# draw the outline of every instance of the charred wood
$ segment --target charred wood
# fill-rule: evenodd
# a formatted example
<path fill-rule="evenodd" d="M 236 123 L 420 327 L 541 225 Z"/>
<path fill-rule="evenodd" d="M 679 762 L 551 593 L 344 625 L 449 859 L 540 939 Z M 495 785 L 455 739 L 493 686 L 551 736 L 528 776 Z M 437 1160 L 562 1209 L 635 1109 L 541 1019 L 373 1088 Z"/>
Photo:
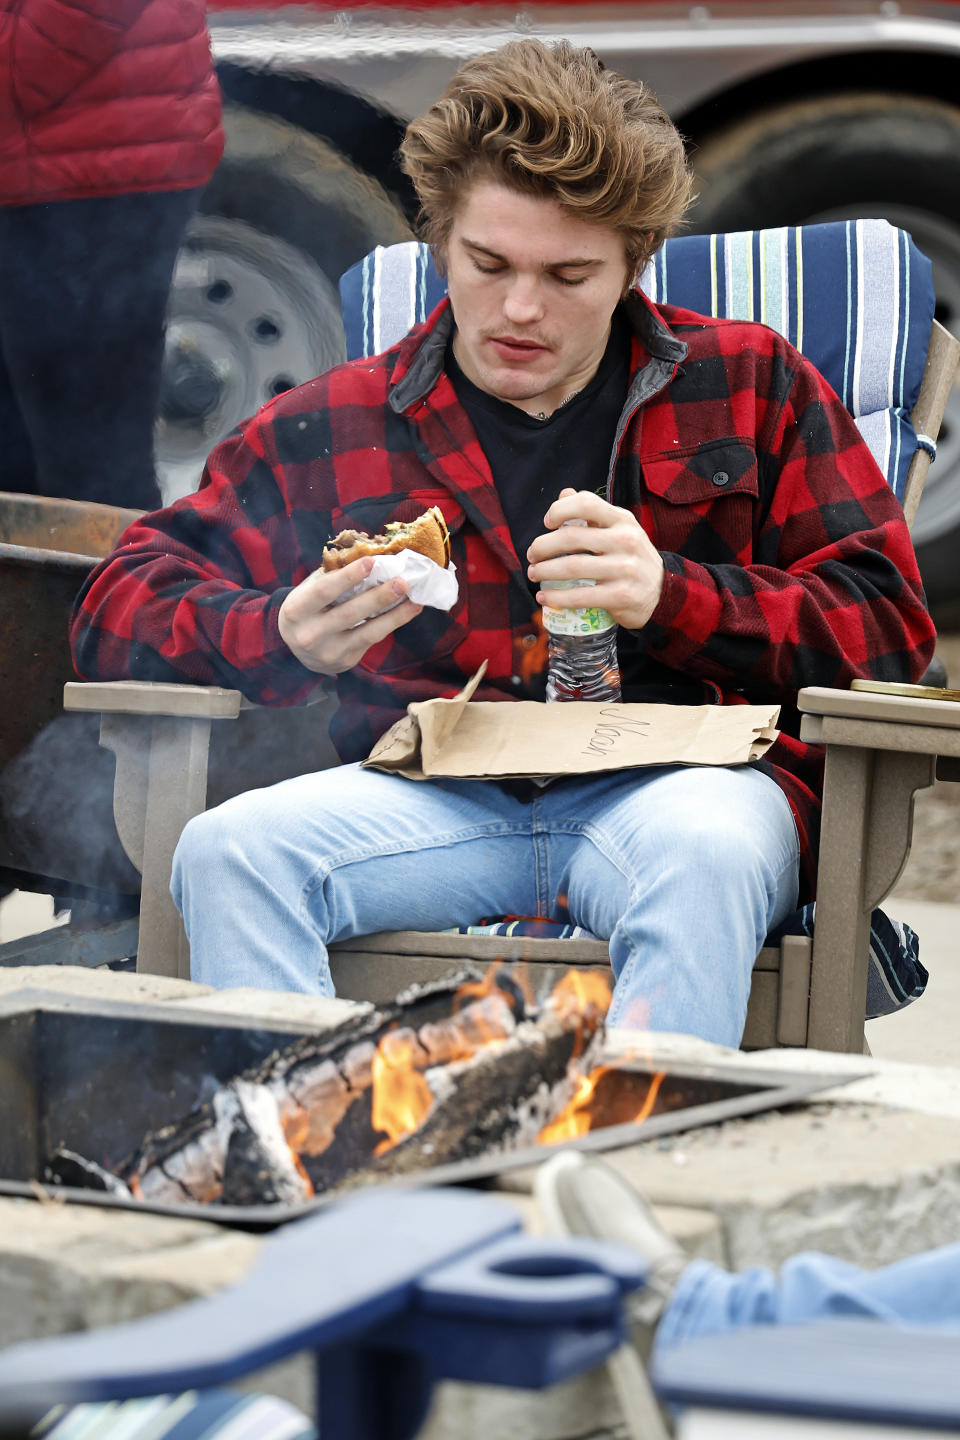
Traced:
<path fill-rule="evenodd" d="M 370 1088 L 377 1045 L 398 1035 L 410 1036 L 422 1069 L 471 1053 L 475 1045 L 511 1034 L 523 1015 L 523 994 L 514 984 L 498 981 L 493 989 L 480 971 L 471 968 L 407 990 L 392 1003 L 353 1017 L 328 1033 L 299 1037 L 219 1089 L 212 1098 L 179 1120 L 145 1136 L 137 1151 L 112 1173 L 82 1158 L 49 1157 L 48 1170 L 69 1168 L 75 1183 L 106 1189 L 116 1186 L 152 1203 L 173 1204 L 188 1202 L 239 1204 L 291 1202 L 308 1198 L 318 1180 L 351 1172 L 352 1163 L 337 1156 L 370 1155 L 379 1137 L 371 1130 Z M 335 1150 L 327 1163 L 315 1166 L 312 1183 L 291 1151 L 306 1158 L 323 1156 Z M 465 986 L 471 991 L 460 1006 L 457 997 Z"/>
<path fill-rule="evenodd" d="M 343 1188 L 480 1156 L 500 1154 L 534 1144 L 541 1130 L 560 1112 L 572 1096 L 579 1073 L 593 1065 L 594 1037 L 587 1037 L 586 1047 L 582 1033 L 548 1008 L 533 1022 L 522 1023 L 506 1043 L 479 1051 L 471 1058 L 427 1071 L 424 1077 L 434 1097 L 433 1109 L 417 1130 L 392 1148 L 368 1160 L 363 1171 L 342 1178 Z"/>

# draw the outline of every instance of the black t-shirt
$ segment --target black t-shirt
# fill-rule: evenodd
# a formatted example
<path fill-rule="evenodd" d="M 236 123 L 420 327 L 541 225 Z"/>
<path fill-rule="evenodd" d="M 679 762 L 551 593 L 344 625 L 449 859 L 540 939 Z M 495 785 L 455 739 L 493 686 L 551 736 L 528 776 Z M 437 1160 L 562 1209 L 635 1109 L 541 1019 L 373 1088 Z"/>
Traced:
<path fill-rule="evenodd" d="M 479 389 L 463 374 L 454 357 L 452 341 L 447 345 L 446 368 L 458 398 L 471 419 L 490 468 L 517 554 L 525 567 L 527 547 L 545 529 L 542 517 L 564 487 L 604 493 L 619 418 L 625 404 L 630 378 L 630 327 L 625 317 L 617 311 L 608 344 L 598 370 L 588 385 L 544 421 Z M 624 700 L 695 704 L 715 702 L 717 692 L 695 678 L 682 675 L 648 655 L 640 637 L 622 629 L 618 633 L 618 651 Z M 538 585 L 529 584 L 533 595 Z"/>
<path fill-rule="evenodd" d="M 617 425 L 629 389 L 630 335 L 628 322 L 617 311 L 605 352 L 593 380 L 544 421 L 478 388 L 465 375 L 454 358 L 452 341 L 447 348 L 446 367 L 459 401 L 467 411 L 487 459 L 516 551 L 523 564 L 530 543 L 545 531 L 544 514 L 565 487 L 604 493 Z"/>

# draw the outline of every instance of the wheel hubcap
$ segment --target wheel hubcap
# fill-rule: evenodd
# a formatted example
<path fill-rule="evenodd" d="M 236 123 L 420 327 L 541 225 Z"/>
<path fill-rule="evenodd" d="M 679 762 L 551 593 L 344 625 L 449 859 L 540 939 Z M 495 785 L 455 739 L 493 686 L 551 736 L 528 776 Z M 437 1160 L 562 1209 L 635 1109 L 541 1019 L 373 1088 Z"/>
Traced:
<path fill-rule="evenodd" d="M 158 477 L 165 504 L 196 489 L 208 453 L 226 434 L 263 404 L 342 360 L 345 353 L 338 297 L 334 287 L 311 258 L 276 237 L 266 235 L 241 221 L 202 215 L 192 225 L 177 261 L 168 308 L 164 365 L 155 440 Z"/>

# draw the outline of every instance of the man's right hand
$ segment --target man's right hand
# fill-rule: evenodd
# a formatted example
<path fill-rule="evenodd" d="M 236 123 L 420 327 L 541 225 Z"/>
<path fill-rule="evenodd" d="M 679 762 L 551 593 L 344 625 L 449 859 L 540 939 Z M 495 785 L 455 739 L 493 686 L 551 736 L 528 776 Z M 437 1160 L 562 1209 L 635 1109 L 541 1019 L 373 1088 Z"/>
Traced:
<path fill-rule="evenodd" d="M 341 604 L 334 603 L 368 575 L 374 559 L 368 556 L 352 562 L 341 569 L 327 572 L 320 567 L 291 591 L 281 605 L 278 617 L 280 635 L 286 645 L 307 669 L 320 675 L 336 675 L 352 668 L 369 648 L 418 615 L 423 607 L 405 598 L 408 589 L 405 581 L 398 578 L 376 586 Z"/>

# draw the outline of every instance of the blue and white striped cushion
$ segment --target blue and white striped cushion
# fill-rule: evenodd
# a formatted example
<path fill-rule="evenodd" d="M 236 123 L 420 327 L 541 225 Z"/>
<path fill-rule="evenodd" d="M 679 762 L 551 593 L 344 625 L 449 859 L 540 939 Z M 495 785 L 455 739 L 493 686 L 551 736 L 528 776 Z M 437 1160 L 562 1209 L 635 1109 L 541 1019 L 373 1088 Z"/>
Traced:
<path fill-rule="evenodd" d="M 810 226 L 673 238 L 662 247 L 641 278 L 641 286 L 654 302 L 675 304 L 706 314 L 763 322 L 781 333 L 817 367 L 844 402 L 899 499 L 903 498 L 907 471 L 918 444 L 909 416 L 919 394 L 935 302 L 930 261 L 916 249 L 909 235 L 883 220 L 853 220 Z"/>
<path fill-rule="evenodd" d="M 316 1428 L 291 1404 L 274 1396 L 247 1394 L 216 1388 L 203 1391 L 191 1391 L 113 1402 L 89 1403 L 53 1407 L 30 1432 L 31 1440 L 317 1440 Z"/>
<path fill-rule="evenodd" d="M 341 296 L 349 359 L 379 354 L 402 338 L 413 326 L 423 321 L 446 294 L 446 283 L 436 270 L 428 246 L 415 242 L 401 242 L 388 247 L 379 246 L 341 278 Z"/>
<path fill-rule="evenodd" d="M 666 242 L 641 277 L 641 287 L 654 300 L 721 317 L 756 320 L 773 327 L 805 354 L 842 398 L 898 498 L 903 498 L 907 470 L 918 444 L 909 416 L 919 394 L 935 301 L 930 262 L 916 248 L 908 235 L 883 220 L 863 220 L 715 235 L 676 237 Z M 389 347 L 428 315 L 447 291 L 425 244 L 406 242 L 374 251 L 345 273 L 340 283 L 348 359 L 371 355 Z"/>
<path fill-rule="evenodd" d="M 897 1011 L 923 995 L 929 974 L 919 962 L 919 939 L 915 931 L 903 922 L 893 920 L 880 909 L 874 909 L 871 919 L 869 963 L 867 977 L 866 1019 L 874 1019 Z M 767 944 L 776 944 L 785 935 L 814 935 L 816 903 L 810 902 L 792 914 L 767 940 Z"/>

